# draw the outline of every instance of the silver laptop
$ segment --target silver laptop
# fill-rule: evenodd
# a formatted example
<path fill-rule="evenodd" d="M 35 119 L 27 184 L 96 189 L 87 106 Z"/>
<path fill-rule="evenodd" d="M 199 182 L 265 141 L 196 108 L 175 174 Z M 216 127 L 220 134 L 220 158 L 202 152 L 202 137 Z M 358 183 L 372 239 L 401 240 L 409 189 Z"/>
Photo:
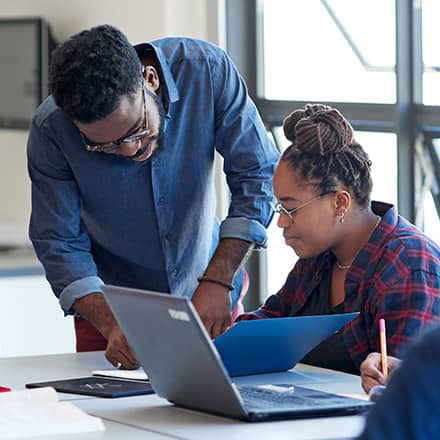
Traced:
<path fill-rule="evenodd" d="M 136 354 L 141 365 L 147 373 L 153 388 L 158 395 L 177 405 L 196 410 L 249 421 L 261 421 L 273 419 L 309 417 L 337 415 L 347 415 L 366 410 L 370 402 L 290 385 L 276 384 L 238 386 L 232 382 L 215 347 L 209 337 L 191 302 L 184 298 L 148 291 L 105 285 L 103 289 L 104 295 L 129 342 Z"/>

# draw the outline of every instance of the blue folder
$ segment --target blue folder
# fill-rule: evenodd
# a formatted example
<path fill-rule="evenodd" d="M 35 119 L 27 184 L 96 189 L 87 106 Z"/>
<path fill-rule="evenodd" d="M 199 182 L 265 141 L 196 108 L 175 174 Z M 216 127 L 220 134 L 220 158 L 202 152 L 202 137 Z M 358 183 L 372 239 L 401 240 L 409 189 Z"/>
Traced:
<path fill-rule="evenodd" d="M 290 369 L 317 345 L 339 330 L 360 313 L 351 313 L 278 318 L 244 321 L 240 321 L 219 337 L 215 339 L 214 343 L 230 376 L 247 375 L 283 371 Z"/>

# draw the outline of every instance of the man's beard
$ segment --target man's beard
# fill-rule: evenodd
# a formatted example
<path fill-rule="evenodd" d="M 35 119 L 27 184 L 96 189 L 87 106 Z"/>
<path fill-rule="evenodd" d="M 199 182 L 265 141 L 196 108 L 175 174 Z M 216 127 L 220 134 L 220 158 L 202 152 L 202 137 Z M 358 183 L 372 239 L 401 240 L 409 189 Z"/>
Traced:
<path fill-rule="evenodd" d="M 133 156 L 129 156 L 128 159 L 133 160 L 139 157 L 146 152 L 153 142 L 157 142 L 156 148 L 152 156 L 146 160 L 151 159 L 162 147 L 163 144 L 164 132 L 165 110 L 162 101 L 159 96 L 146 89 L 147 95 L 151 97 L 156 105 L 159 113 L 159 126 L 158 133 L 153 136 L 148 138 L 148 142 L 137 151 Z"/>

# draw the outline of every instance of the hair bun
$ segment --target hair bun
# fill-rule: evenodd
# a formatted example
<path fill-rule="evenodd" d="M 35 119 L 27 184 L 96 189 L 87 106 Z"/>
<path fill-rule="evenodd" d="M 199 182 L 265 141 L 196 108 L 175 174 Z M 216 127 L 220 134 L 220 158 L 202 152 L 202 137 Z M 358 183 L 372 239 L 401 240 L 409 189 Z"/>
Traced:
<path fill-rule="evenodd" d="M 303 109 L 299 109 L 294 111 L 284 119 L 283 124 L 284 133 L 288 140 L 292 142 L 300 151 L 323 155 L 341 151 L 349 147 L 353 140 L 353 129 L 349 123 L 337 109 L 321 104 L 307 104 Z"/>

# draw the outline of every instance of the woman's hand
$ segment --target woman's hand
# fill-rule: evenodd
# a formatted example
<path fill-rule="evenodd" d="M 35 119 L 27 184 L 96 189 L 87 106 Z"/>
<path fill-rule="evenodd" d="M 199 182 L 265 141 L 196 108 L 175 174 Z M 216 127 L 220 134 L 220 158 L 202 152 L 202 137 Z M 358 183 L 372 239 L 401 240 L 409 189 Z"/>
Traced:
<path fill-rule="evenodd" d="M 360 367 L 362 386 L 366 393 L 369 393 L 372 387 L 379 385 L 386 385 L 385 377 L 382 372 L 381 353 L 374 352 L 369 354 L 363 362 Z M 400 365 L 401 361 L 400 359 L 390 356 L 387 357 L 388 367 L 388 379 L 391 373 Z"/>

